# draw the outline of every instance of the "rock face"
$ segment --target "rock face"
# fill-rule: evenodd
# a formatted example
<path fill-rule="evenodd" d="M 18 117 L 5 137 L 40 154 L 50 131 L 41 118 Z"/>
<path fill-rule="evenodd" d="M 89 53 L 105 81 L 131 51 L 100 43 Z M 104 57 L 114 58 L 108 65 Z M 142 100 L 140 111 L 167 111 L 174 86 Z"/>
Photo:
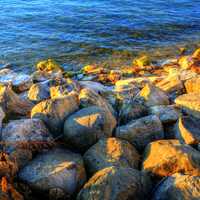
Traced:
<path fill-rule="evenodd" d="M 100 170 L 104 168 L 113 166 L 120 167 L 129 167 L 133 168 L 138 169 L 139 165 L 139 161 L 140 157 L 138 153 L 134 147 L 126 141 L 115 138 L 109 138 L 107 139 L 101 139 L 87 151 L 84 155 L 84 163 L 86 164 L 86 168 L 89 174 L 93 174 Z"/>
<path fill-rule="evenodd" d="M 179 117 L 180 113 L 179 112 L 175 107 L 174 105 L 168 105 L 166 106 L 154 106 L 149 108 L 149 113 L 152 114 L 157 115 L 161 122 L 164 123 L 172 123 L 177 121 Z"/>
<path fill-rule="evenodd" d="M 168 177 L 159 184 L 154 192 L 152 199 L 153 200 L 196 200 L 200 198 L 200 177 L 198 176 L 193 176 L 178 174 L 178 173 Z"/>
<path fill-rule="evenodd" d="M 199 93 L 200 93 L 200 77 L 196 77 L 198 78 L 193 78 L 186 81 L 185 84 L 184 83 L 187 93 L 196 93 L 194 92 Z"/>
<path fill-rule="evenodd" d="M 180 117 L 179 120 L 176 125 L 176 136 L 179 140 L 184 142 L 184 143 L 192 145 L 200 143 L 200 125 L 198 121 L 198 119 L 192 117 L 186 116 L 182 116 L 184 117 Z"/>
<path fill-rule="evenodd" d="M 71 146 L 82 151 L 87 150 L 91 145 L 95 144 L 98 140 L 99 139 L 103 137 L 108 137 L 112 136 L 112 132 L 115 127 L 115 123 L 111 123 L 116 120 L 110 117 L 112 116 L 105 110 L 99 107 L 93 106 L 90 107 L 82 109 L 69 117 L 65 122 L 64 127 L 64 138 L 66 142 L 67 143 Z"/>
<path fill-rule="evenodd" d="M 44 121 L 45 123 L 49 128 L 51 132 L 55 137 L 60 135 L 63 127 L 64 121 L 66 118 L 68 116 L 77 110 L 79 106 L 79 103 L 78 98 L 76 93 L 71 93 L 65 97 L 56 99 L 52 99 L 43 101 L 39 103 L 34 107 L 33 108 L 31 112 L 31 117 L 34 118 L 38 118 Z"/>
<path fill-rule="evenodd" d="M 148 194 L 150 191 L 152 186 L 149 177 L 142 173 L 137 170 L 130 168 L 123 168 L 109 167 L 104 169 L 97 172 L 84 186 L 78 195 L 77 200 L 108 200 L 113 199 L 126 200 L 130 199 L 139 200 L 143 200 L 147 199 Z"/>
<path fill-rule="evenodd" d="M 7 124 L 7 126 L 3 129 L 1 137 L 3 143 L 3 147 L 4 151 L 8 153 L 17 160 L 19 167 L 23 166 L 26 162 L 32 158 L 32 152 L 39 150 L 43 147 L 53 145 L 51 144 L 53 139 L 48 130 L 42 121 L 38 119 L 22 119 L 20 120 L 14 120 Z"/>
<path fill-rule="evenodd" d="M 181 143 L 177 140 L 159 140 L 161 141 L 156 141 L 151 143 L 146 147 L 142 166 L 142 170 L 145 171 L 149 172 L 153 175 L 151 176 L 161 177 L 170 176 L 175 173 L 182 173 L 190 175 L 195 175 L 199 176 L 200 174 L 200 156 L 199 152 L 188 145 L 180 144 Z"/>
<path fill-rule="evenodd" d="M 52 193 L 52 189 L 58 189 L 62 191 L 64 196 L 68 195 L 70 196 L 74 194 L 75 192 L 79 190 L 86 180 L 85 170 L 84 167 L 82 157 L 78 154 L 73 153 L 67 150 L 61 149 L 54 149 L 50 151 L 39 155 L 20 171 L 19 178 L 30 186 L 34 191 L 41 192 L 41 195 L 47 195 Z"/>
<path fill-rule="evenodd" d="M 145 117 L 135 120 L 132 121 L 126 125 L 118 127 L 116 130 L 116 137 L 127 140 L 128 141 L 135 146 L 137 150 L 142 151 L 148 143 L 153 142 L 151 141 L 162 139 L 164 138 L 164 134 L 162 125 L 158 117 L 154 115 L 150 115 L 150 116 Z"/>
<path fill-rule="evenodd" d="M 200 118 L 200 93 L 192 93 L 190 94 L 185 94 L 180 96 L 175 99 L 175 103 L 186 112 L 190 115 L 194 116 L 195 117 Z"/>

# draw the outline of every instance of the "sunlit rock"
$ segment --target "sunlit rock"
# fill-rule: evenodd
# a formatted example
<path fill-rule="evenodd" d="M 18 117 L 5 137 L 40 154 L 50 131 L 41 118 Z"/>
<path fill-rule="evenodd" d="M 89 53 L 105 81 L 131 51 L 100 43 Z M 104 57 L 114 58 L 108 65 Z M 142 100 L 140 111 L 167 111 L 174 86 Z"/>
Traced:
<path fill-rule="evenodd" d="M 194 149 L 190 146 L 185 144 L 179 144 L 181 143 L 177 140 L 159 140 L 161 141 L 156 141 L 149 144 L 146 148 L 144 154 L 143 162 L 142 166 L 142 170 L 150 173 L 152 176 L 157 177 L 161 177 L 170 176 L 178 172 L 190 175 L 195 175 L 199 176 L 200 174 L 200 155 L 198 151 Z"/>
<path fill-rule="evenodd" d="M 200 77 L 196 77 L 198 78 L 192 78 L 186 81 L 185 84 L 184 83 L 187 93 L 196 93 L 194 92 L 200 93 Z"/>
<path fill-rule="evenodd" d="M 65 142 L 73 148 L 83 151 L 88 149 L 91 146 L 97 142 L 99 138 L 106 137 L 110 137 L 112 136 L 112 132 L 116 125 L 116 121 L 114 117 L 108 113 L 109 112 L 104 109 L 96 106 L 92 106 L 80 110 L 72 115 L 68 118 L 67 119 L 64 124 L 64 136 Z"/>
<path fill-rule="evenodd" d="M 179 66 L 183 69 L 188 69 L 193 65 L 194 61 L 191 56 L 183 56 L 179 58 L 178 62 Z"/>
<path fill-rule="evenodd" d="M 163 129 L 161 122 L 157 116 L 155 115 L 151 115 L 135 120 L 130 121 L 127 125 L 117 127 L 116 132 L 116 137 L 127 140 L 128 141 L 135 146 L 137 150 L 142 151 L 145 147 L 147 145 L 151 142 L 157 140 L 162 139 L 164 138 L 164 134 Z"/>
<path fill-rule="evenodd" d="M 192 55 L 192 58 L 199 60 L 200 60 L 200 48 L 199 48 L 197 49 L 196 49 Z"/>
<path fill-rule="evenodd" d="M 69 196 L 69 197 L 79 190 L 86 180 L 86 176 L 83 161 L 80 155 L 67 150 L 61 149 L 55 149 L 38 155 L 23 168 L 19 173 L 19 179 L 28 184 L 34 191 L 42 193 L 40 195 L 48 199 L 52 194 L 52 189 L 58 189 L 63 192 L 65 196 Z"/>
<path fill-rule="evenodd" d="M 99 171 L 91 178 L 89 180 L 84 186 L 81 190 L 78 195 L 77 200 L 107 200 L 114 199 L 125 200 L 129 199 L 142 200 L 146 200 L 152 187 L 152 183 L 147 175 L 135 169 L 129 168 L 123 168 L 109 167 Z"/>
<path fill-rule="evenodd" d="M 141 69 L 145 66 L 150 65 L 150 59 L 147 55 L 143 55 L 133 60 L 133 66 L 136 66 L 141 68 Z"/>

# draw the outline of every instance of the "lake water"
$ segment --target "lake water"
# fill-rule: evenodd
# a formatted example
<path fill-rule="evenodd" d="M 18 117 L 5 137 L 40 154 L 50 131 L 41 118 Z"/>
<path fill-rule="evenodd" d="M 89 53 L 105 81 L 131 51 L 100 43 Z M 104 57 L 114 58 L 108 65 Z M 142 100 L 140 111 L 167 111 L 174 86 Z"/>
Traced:
<path fill-rule="evenodd" d="M 13 63 L 17 69 L 30 70 L 38 60 L 48 58 L 54 58 L 60 63 L 66 67 L 80 67 L 85 64 L 94 63 L 103 63 L 114 66 L 126 64 L 133 59 L 135 55 L 145 52 L 158 57 L 170 56 L 174 54 L 179 47 L 186 46 L 192 47 L 200 44 L 200 0 L 55 0 L 0 0 L 0 63 Z"/>

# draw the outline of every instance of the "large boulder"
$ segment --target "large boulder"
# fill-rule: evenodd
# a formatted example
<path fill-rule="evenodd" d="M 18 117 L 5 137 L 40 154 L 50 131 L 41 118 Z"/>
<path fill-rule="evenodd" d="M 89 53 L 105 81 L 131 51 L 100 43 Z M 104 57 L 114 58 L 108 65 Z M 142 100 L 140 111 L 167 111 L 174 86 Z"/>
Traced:
<path fill-rule="evenodd" d="M 151 182 L 149 178 L 146 174 L 140 172 L 140 171 L 130 168 L 123 168 L 109 167 L 101 170 L 96 173 L 84 186 L 81 190 L 78 195 L 77 200 L 112 200 L 110 199 L 117 200 L 126 200 L 130 199 L 139 200 L 146 200 L 148 196 L 152 186 Z"/>
<path fill-rule="evenodd" d="M 94 145 L 84 154 L 84 162 L 86 166 L 86 168 L 89 174 L 93 174 L 102 169 L 108 167 L 112 166 L 121 167 L 129 167 L 133 168 L 138 169 L 139 165 L 140 156 L 136 150 L 129 142 L 115 138 L 109 138 L 107 139 L 101 139 Z"/>
<path fill-rule="evenodd" d="M 76 93 L 70 93 L 70 94 L 64 97 L 56 99 L 51 99 L 43 101 L 34 106 L 31 112 L 31 117 L 34 118 L 38 118 L 44 121 L 47 126 L 50 130 L 52 134 L 56 137 L 60 135 L 62 131 L 64 120 L 71 114 L 77 110 L 78 110 L 79 104 L 78 97 Z"/>
<path fill-rule="evenodd" d="M 137 150 L 142 151 L 145 147 L 146 145 L 155 140 L 162 139 L 164 138 L 164 134 L 163 129 L 161 122 L 157 116 L 155 115 L 149 115 L 149 116 L 134 120 L 130 122 L 126 125 L 121 126 L 117 127 L 116 132 L 116 137 L 127 140 L 128 141 L 135 146 Z"/>
<path fill-rule="evenodd" d="M 155 86 L 154 86 L 151 84 L 146 84 L 144 88 L 140 91 L 140 95 L 143 99 L 144 97 L 145 102 L 148 107 L 152 106 L 161 105 L 167 105 L 169 104 L 169 100 L 167 95 L 161 90 Z"/>
<path fill-rule="evenodd" d="M 11 157 L 15 158 L 19 166 L 20 167 L 26 164 L 26 162 L 30 160 L 32 157 L 32 152 L 34 152 L 43 148 L 47 146 L 51 146 L 52 144 L 53 139 L 48 130 L 42 121 L 38 119 L 22 119 L 20 120 L 14 120 L 7 124 L 7 126 L 3 129 L 2 133 L 1 138 L 3 144 L 3 148 L 4 152 L 7 152 Z"/>
<path fill-rule="evenodd" d="M 199 93 L 200 93 L 200 77 L 195 77 L 197 78 L 192 78 L 186 81 L 185 84 L 184 83 L 187 93 L 196 93 L 194 92 Z"/>
<path fill-rule="evenodd" d="M 142 169 L 144 171 L 149 172 L 152 176 L 160 178 L 161 177 L 170 176 L 175 173 L 179 173 L 178 172 L 190 175 L 195 175 L 199 176 L 200 174 L 200 154 L 199 152 L 188 145 L 184 144 L 179 144 L 181 143 L 177 140 L 159 140 L 161 141 L 156 141 L 151 143 L 146 147 L 143 160 Z"/>
<path fill-rule="evenodd" d="M 198 121 L 198 119 L 188 116 L 183 116 L 181 117 L 180 117 L 176 125 L 176 138 L 183 142 L 187 144 L 193 145 L 198 144 L 200 143 L 200 125 Z"/>
<path fill-rule="evenodd" d="M 97 142 L 99 138 L 106 137 L 111 137 L 113 129 L 115 128 L 116 122 L 115 118 L 111 115 L 104 109 L 96 106 L 92 106 L 83 109 L 73 114 L 68 118 L 67 119 L 64 124 L 64 138 L 67 144 L 73 147 L 82 151 L 86 150 L 91 146 Z"/>
<path fill-rule="evenodd" d="M 196 176 L 184 175 L 178 173 L 168 177 L 162 181 L 158 185 L 154 191 L 153 195 L 152 200 L 197 200 L 200 198 L 200 176 Z"/>
<path fill-rule="evenodd" d="M 40 154 L 35 158 L 19 172 L 19 179 L 30 186 L 35 192 L 44 196 L 47 198 L 57 189 L 61 193 L 63 194 L 62 198 L 69 196 L 69 198 L 79 190 L 86 180 L 86 176 L 83 162 L 82 157 L 78 154 L 62 149 L 53 149 L 53 150 Z M 56 200 L 56 195 L 55 198 Z"/>
<path fill-rule="evenodd" d="M 200 118 L 200 93 L 192 93 L 188 94 L 184 94 L 180 96 L 179 96 L 175 99 L 175 103 L 184 111 L 190 115 L 194 116 L 195 117 Z"/>

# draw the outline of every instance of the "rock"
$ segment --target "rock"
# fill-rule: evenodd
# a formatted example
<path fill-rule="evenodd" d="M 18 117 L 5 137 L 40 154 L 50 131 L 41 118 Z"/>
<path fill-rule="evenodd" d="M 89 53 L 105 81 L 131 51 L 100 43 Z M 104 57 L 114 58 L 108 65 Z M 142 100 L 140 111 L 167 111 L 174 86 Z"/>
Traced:
<path fill-rule="evenodd" d="M 149 113 L 155 115 L 157 115 L 159 119 L 160 119 L 162 123 L 173 123 L 177 121 L 179 117 L 180 114 L 177 108 L 173 105 L 162 105 L 160 106 L 154 106 L 149 108 Z"/>
<path fill-rule="evenodd" d="M 140 97 L 144 98 L 145 102 L 148 107 L 152 106 L 161 105 L 167 105 L 169 104 L 169 100 L 167 95 L 162 91 L 158 88 L 150 84 L 146 84 L 146 86 L 142 89 L 140 93 Z"/>
<path fill-rule="evenodd" d="M 33 104 L 29 101 L 20 99 L 20 97 L 14 92 L 13 91 L 10 86 L 8 86 L 0 85 L 0 105 L 2 108 L 5 113 L 6 111 L 6 114 L 11 114 L 28 115 L 31 110 L 33 106 Z"/>
<path fill-rule="evenodd" d="M 192 58 L 198 60 L 200 60 L 200 48 L 199 48 L 197 49 L 196 49 L 192 55 Z"/>
<path fill-rule="evenodd" d="M 120 167 L 125 167 L 129 168 L 129 167 L 133 168 L 138 169 L 139 165 L 140 156 L 136 150 L 129 142 L 115 138 L 103 138 L 105 139 L 100 139 L 97 143 L 88 149 L 84 155 L 84 162 L 86 166 L 87 171 L 89 174 L 93 174 L 100 170 L 104 168 L 113 166 Z"/>
<path fill-rule="evenodd" d="M 54 137 L 55 137 L 59 136 L 62 132 L 64 121 L 68 116 L 77 110 L 78 110 L 79 104 L 78 97 L 76 93 L 70 93 L 70 94 L 62 98 L 55 99 L 51 99 L 43 101 L 34 106 L 31 112 L 31 117 L 34 118 L 38 118 L 44 121 L 46 125 L 50 130 Z"/>
<path fill-rule="evenodd" d="M 13 71 L 9 69 L 3 69 L 1 70 L 0 71 L 0 84 L 2 84 L 6 85 L 11 84 L 16 91 L 18 92 L 22 92 L 30 88 L 30 87 L 33 83 L 31 76 L 30 76 L 26 74 L 20 73 L 16 73 Z"/>
<path fill-rule="evenodd" d="M 175 173 L 182 173 L 190 175 L 199 176 L 200 174 L 200 156 L 199 152 L 188 145 L 184 144 L 179 144 L 181 143 L 177 140 L 159 140 L 161 141 L 156 141 L 149 144 L 146 148 L 144 154 L 143 162 L 142 166 L 142 170 L 146 172 L 149 172 L 152 176 L 159 177 L 171 176 Z"/>
<path fill-rule="evenodd" d="M 64 124 L 64 138 L 67 144 L 68 144 L 74 148 L 83 151 L 88 149 L 91 145 L 95 144 L 98 140 L 99 139 L 103 137 L 108 137 L 112 136 L 112 132 L 115 127 L 115 121 L 114 117 L 109 114 L 105 109 L 99 107 L 93 106 L 86 108 L 80 110 L 72 115 L 68 118 L 67 119 Z"/>
<path fill-rule="evenodd" d="M 179 120 L 176 125 L 176 138 L 180 140 L 180 141 L 190 145 L 194 145 L 200 143 L 200 126 L 198 120 L 198 119 L 188 116 L 183 116 L 179 118 Z"/>
<path fill-rule="evenodd" d="M 162 125 L 158 117 L 154 115 L 150 115 L 136 120 L 133 120 L 126 125 L 118 127 L 117 126 L 116 133 L 116 137 L 127 140 L 128 141 L 135 146 L 137 150 L 142 151 L 145 147 L 149 143 L 155 140 L 163 139 L 164 138 L 164 134 Z"/>
<path fill-rule="evenodd" d="M 175 99 L 175 103 L 182 109 L 187 113 L 192 116 L 199 118 L 200 118 L 200 93 L 192 93 L 188 94 L 184 94 L 180 96 L 179 96 Z"/>
<path fill-rule="evenodd" d="M 162 181 L 161 182 L 156 188 L 153 195 L 152 200 L 196 200 L 200 198 L 200 177 L 198 176 L 194 176 L 184 175 L 178 173 L 168 177 Z"/>
<path fill-rule="evenodd" d="M 89 180 L 84 186 L 79 193 L 77 197 L 77 200 L 108 200 L 113 199 L 126 200 L 130 199 L 139 200 L 143 200 L 147 199 L 148 196 L 152 186 L 151 182 L 149 178 L 146 174 L 144 174 L 137 170 L 130 168 L 123 168 L 109 167 L 103 169 L 99 171 L 91 178 Z"/>
<path fill-rule="evenodd" d="M 86 180 L 86 176 L 83 162 L 82 157 L 78 154 L 62 149 L 53 149 L 53 150 L 40 154 L 26 165 L 19 173 L 19 179 L 24 182 L 28 184 L 34 191 L 40 192 L 43 197 L 47 195 L 47 197 L 52 194 L 52 190 L 57 188 L 65 194 L 70 196 L 74 194 L 79 190 Z"/>
<path fill-rule="evenodd" d="M 186 81 L 185 84 L 184 83 L 187 93 L 200 93 L 200 77 L 196 78 L 193 78 Z"/>
<path fill-rule="evenodd" d="M 14 120 L 7 124 L 7 126 L 3 129 L 2 133 L 1 138 L 3 144 L 3 148 L 4 152 L 8 152 L 11 157 L 15 158 L 17 162 L 19 167 L 23 166 L 28 161 L 32 158 L 32 152 L 34 152 L 40 150 L 45 147 L 51 146 L 53 142 L 53 139 L 48 130 L 42 121 L 38 119 L 23 119 L 19 120 Z"/>
<path fill-rule="evenodd" d="M 50 87 L 50 81 L 45 81 L 37 83 L 36 83 L 32 85 L 28 92 L 28 99 L 35 102 L 39 102 L 43 100 L 49 99 L 50 97 L 50 91 L 49 93 Z"/>
<path fill-rule="evenodd" d="M 2 108 L 0 106 L 0 133 L 1 135 L 2 126 L 2 122 L 5 117 L 5 114 Z"/>
<path fill-rule="evenodd" d="M 146 66 L 151 64 L 150 61 L 149 57 L 147 55 L 143 55 L 133 60 L 133 66 L 136 66 L 140 68 L 141 69 L 143 69 L 145 65 Z"/>
<path fill-rule="evenodd" d="M 191 56 L 183 56 L 179 58 L 178 61 L 179 66 L 183 69 L 190 69 L 190 68 L 194 63 L 194 61 Z"/>

